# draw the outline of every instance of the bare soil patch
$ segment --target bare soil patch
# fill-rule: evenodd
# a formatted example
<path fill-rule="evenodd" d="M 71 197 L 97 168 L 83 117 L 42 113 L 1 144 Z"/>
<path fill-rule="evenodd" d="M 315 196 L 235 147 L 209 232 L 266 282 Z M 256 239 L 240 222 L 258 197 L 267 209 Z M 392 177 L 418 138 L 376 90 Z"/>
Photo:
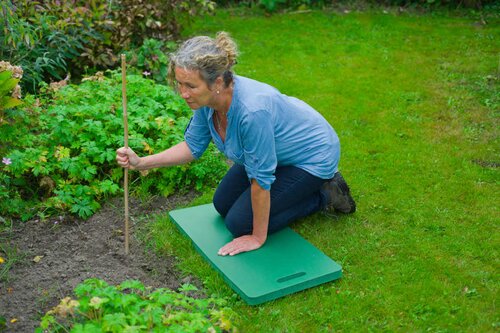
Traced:
<path fill-rule="evenodd" d="M 60 299 L 71 295 L 75 286 L 89 278 L 101 278 L 114 286 L 128 279 L 136 279 L 148 286 L 176 289 L 183 283 L 198 283 L 191 277 L 183 277 L 175 268 L 175 258 L 160 257 L 144 248 L 134 236 L 133 217 L 143 217 L 166 212 L 193 199 L 194 192 L 183 196 L 172 196 L 168 198 L 152 198 L 146 202 L 131 198 L 130 207 L 131 224 L 130 243 L 130 252 L 127 257 L 124 252 L 124 228 L 123 199 L 116 198 L 105 204 L 99 212 L 86 221 L 65 217 L 56 217 L 43 222 L 32 220 L 25 223 L 18 223 L 16 230 L 8 235 L 1 235 L 0 241 L 7 242 L 11 248 L 15 248 L 23 259 L 16 263 L 8 274 L 8 280 L 0 282 L 0 313 L 7 321 L 7 327 L 3 332 L 31 332 L 38 326 L 40 317 L 47 311 L 59 303 Z M 14 318 L 18 321 L 10 322 Z"/>

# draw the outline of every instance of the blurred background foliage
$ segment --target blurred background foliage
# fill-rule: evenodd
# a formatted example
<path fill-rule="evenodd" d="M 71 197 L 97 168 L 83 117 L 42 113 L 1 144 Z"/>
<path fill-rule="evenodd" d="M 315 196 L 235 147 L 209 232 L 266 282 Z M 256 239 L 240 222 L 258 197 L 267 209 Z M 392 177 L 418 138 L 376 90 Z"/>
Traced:
<path fill-rule="evenodd" d="M 498 10 L 500 5 L 497 0 L 361 0 L 301 0 L 216 0 L 217 5 L 223 7 L 232 7 L 236 6 L 247 7 L 259 7 L 264 9 L 267 14 L 279 11 L 302 11 L 312 9 L 337 7 L 344 9 L 378 7 L 399 7 L 403 9 L 415 8 L 421 10 L 431 10 L 444 8 L 449 9 L 494 10 Z"/>
<path fill-rule="evenodd" d="M 13 1 L 2 1 L 0 14 L 0 58 L 24 69 L 24 77 L 21 83 L 23 89 L 32 93 L 38 91 L 39 83 L 60 80 L 70 76 L 77 80 L 85 73 L 116 67 L 121 52 L 142 48 L 142 53 L 149 54 L 144 49 L 144 42 L 149 39 L 157 40 L 152 52 L 168 51 L 167 42 L 175 41 L 179 36 L 183 25 L 196 15 L 213 12 L 215 4 L 209 0 L 94 0 L 90 1 L 76 0 L 41 0 L 37 1 L 27 0 Z M 146 62 L 141 62 L 145 70 L 152 70 L 151 65 Z"/>

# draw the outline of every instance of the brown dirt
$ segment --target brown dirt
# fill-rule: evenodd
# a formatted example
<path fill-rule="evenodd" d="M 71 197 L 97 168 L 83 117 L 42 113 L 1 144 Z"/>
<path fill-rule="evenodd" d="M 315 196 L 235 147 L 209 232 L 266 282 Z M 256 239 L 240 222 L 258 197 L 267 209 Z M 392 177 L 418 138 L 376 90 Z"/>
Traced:
<path fill-rule="evenodd" d="M 43 222 L 36 220 L 18 224 L 18 228 L 8 235 L 0 235 L 0 240 L 12 249 L 17 249 L 17 254 L 24 259 L 17 262 L 8 273 L 8 281 L 0 281 L 0 317 L 7 319 L 7 326 L 4 332 L 31 332 L 38 326 L 40 317 L 47 311 L 59 303 L 60 299 L 72 295 L 72 289 L 87 278 L 101 278 L 114 286 L 128 279 L 136 279 L 148 286 L 176 289 L 183 283 L 200 284 L 191 277 L 182 277 L 180 272 L 176 271 L 174 258 L 160 257 L 144 248 L 134 236 L 134 217 L 149 219 L 155 213 L 164 213 L 181 204 L 187 203 L 194 197 L 193 193 L 181 197 L 153 198 L 145 202 L 131 198 L 130 207 L 130 222 L 132 226 L 130 236 L 130 249 L 128 257 L 124 252 L 124 228 L 123 199 L 117 198 L 105 204 L 98 213 L 86 221 L 65 217 L 56 217 Z M 43 256 L 37 264 L 33 259 L 37 256 Z M 18 320 L 11 324 L 12 319 Z"/>

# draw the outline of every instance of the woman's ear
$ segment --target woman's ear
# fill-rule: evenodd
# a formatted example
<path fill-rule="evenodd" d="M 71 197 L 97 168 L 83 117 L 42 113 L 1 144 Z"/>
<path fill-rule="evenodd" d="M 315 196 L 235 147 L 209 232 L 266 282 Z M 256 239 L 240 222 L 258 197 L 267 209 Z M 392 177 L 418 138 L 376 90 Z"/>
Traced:
<path fill-rule="evenodd" d="M 215 87 L 216 89 L 214 90 L 222 90 L 224 87 L 224 81 L 222 76 L 219 76 L 215 81 Z"/>

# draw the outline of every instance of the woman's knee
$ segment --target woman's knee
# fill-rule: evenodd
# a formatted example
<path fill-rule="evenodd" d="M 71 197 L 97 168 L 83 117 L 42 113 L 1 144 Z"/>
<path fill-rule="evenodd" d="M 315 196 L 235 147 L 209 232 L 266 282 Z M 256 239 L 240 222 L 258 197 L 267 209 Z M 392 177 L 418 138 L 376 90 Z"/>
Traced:
<path fill-rule="evenodd" d="M 227 214 L 229 209 L 229 206 L 226 201 L 224 197 L 218 192 L 220 191 L 216 191 L 213 198 L 213 204 L 216 210 L 222 217 L 226 217 Z"/>
<path fill-rule="evenodd" d="M 244 167 L 234 164 L 226 174 L 217 188 L 214 194 L 213 201 L 214 207 L 221 216 L 225 217 L 235 202 L 249 187 L 248 179 Z"/>
<path fill-rule="evenodd" d="M 253 220 L 243 217 L 238 214 L 232 214 L 230 211 L 225 217 L 224 221 L 227 228 L 235 238 L 240 236 L 247 235 L 252 233 L 253 225 Z"/>

